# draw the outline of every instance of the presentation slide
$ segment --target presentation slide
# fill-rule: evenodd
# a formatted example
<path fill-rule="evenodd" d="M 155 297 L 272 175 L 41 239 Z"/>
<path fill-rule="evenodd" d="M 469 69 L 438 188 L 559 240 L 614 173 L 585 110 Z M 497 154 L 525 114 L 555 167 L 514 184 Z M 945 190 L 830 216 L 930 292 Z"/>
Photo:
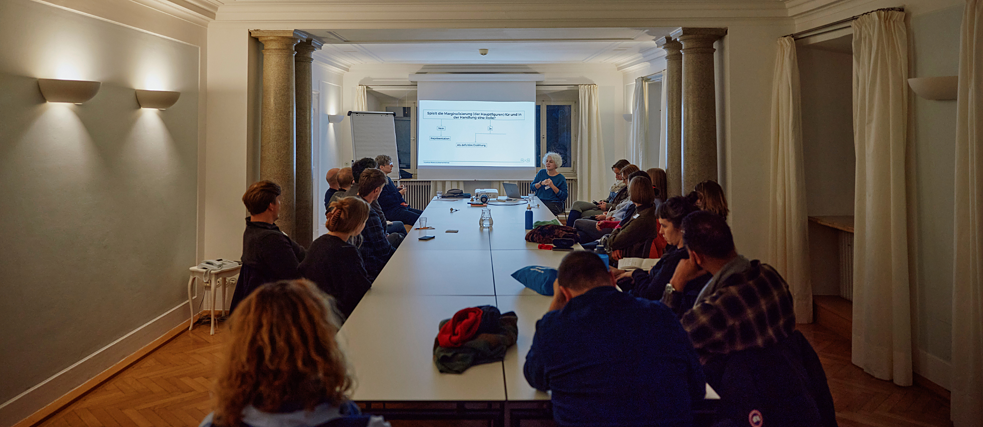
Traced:
<path fill-rule="evenodd" d="M 419 167 L 470 166 L 493 167 L 535 167 L 535 102 L 442 101 L 420 100 L 419 104 L 418 133 L 418 163 Z"/>

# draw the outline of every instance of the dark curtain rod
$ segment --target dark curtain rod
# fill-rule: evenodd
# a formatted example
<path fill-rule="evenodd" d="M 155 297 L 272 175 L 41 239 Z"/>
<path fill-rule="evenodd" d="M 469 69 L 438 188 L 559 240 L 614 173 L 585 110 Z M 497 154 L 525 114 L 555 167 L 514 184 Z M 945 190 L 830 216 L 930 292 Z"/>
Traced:
<path fill-rule="evenodd" d="M 891 8 L 885 8 L 879 9 L 823 25 L 807 30 L 802 31 L 787 35 L 786 37 L 791 37 L 796 40 L 826 33 L 838 30 L 840 28 L 833 28 L 853 21 L 864 15 L 881 11 L 895 11 L 904 12 L 904 7 L 893 7 Z"/>

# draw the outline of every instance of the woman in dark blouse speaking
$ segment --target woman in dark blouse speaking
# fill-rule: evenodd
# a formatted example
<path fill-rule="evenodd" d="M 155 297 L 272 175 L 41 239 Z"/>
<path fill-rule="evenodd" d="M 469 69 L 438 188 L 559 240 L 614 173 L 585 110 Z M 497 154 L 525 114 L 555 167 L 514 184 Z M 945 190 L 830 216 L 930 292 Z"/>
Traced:
<path fill-rule="evenodd" d="M 356 247 L 347 242 L 350 238 L 361 233 L 369 216 L 370 205 L 358 197 L 346 197 L 331 203 L 331 209 L 326 215 L 326 226 L 329 232 L 314 241 L 299 268 L 303 277 L 312 281 L 322 290 L 336 299 L 338 309 L 345 318 L 349 316 L 371 285 L 362 260 Z"/>

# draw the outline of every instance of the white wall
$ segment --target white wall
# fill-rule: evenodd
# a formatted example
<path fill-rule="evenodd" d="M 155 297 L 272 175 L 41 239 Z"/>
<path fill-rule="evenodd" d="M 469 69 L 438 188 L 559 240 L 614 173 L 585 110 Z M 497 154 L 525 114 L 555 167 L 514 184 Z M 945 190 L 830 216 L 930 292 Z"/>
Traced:
<path fill-rule="evenodd" d="M 0 425 L 9 425 L 36 411 L 188 319 L 187 292 L 188 269 L 199 257 L 200 168 L 205 28 L 123 1 L 59 1 L 58 5 L 26 0 L 0 1 L 0 33 L 9 44 L 0 52 L 0 186 L 9 199 L 0 205 L 0 241 L 4 241 L 0 263 L 7 294 L 0 302 L 0 404 Z M 38 88 L 37 78 L 93 80 L 103 82 L 98 95 L 81 105 L 45 102 Z M 178 90 L 181 99 L 165 111 L 140 109 L 134 89 Z"/>
<path fill-rule="evenodd" d="M 316 184 L 315 199 L 315 206 L 318 206 L 318 212 L 314 217 L 318 237 L 328 231 L 324 225 L 325 211 L 323 202 L 324 196 L 329 187 L 326 180 L 326 172 L 331 168 L 351 166 L 348 160 L 342 156 L 341 142 L 342 124 L 328 123 L 327 115 L 344 115 L 348 113 L 344 108 L 343 71 L 327 65 L 322 62 L 315 61 L 312 70 L 312 79 L 320 98 L 320 115 L 317 119 L 317 130 L 314 141 L 316 147 L 317 157 L 314 174 Z M 344 122 L 350 120 L 346 115 Z"/>

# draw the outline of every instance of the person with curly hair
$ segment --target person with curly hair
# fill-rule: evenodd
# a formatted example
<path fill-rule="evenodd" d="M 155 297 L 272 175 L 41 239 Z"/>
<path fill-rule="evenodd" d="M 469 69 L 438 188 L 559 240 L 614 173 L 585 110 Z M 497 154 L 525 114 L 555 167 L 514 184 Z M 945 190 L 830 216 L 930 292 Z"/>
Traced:
<path fill-rule="evenodd" d="M 307 280 L 292 280 L 266 284 L 252 293 L 232 316 L 230 342 L 225 351 L 225 360 L 219 372 L 215 408 L 201 423 L 201 427 L 253 427 L 274 425 L 283 427 L 318 426 L 341 418 L 358 417 L 371 427 L 390 427 L 381 417 L 363 417 L 350 398 L 354 383 L 344 356 L 335 338 L 339 328 L 332 299 Z"/>
<path fill-rule="evenodd" d="M 534 178 L 530 188 L 543 203 L 554 215 L 558 215 L 564 211 L 564 207 L 568 194 L 568 190 L 566 178 L 556 170 L 562 166 L 563 158 L 557 153 L 553 152 L 549 152 L 542 158 L 542 164 L 544 168 L 539 171 Z"/>

